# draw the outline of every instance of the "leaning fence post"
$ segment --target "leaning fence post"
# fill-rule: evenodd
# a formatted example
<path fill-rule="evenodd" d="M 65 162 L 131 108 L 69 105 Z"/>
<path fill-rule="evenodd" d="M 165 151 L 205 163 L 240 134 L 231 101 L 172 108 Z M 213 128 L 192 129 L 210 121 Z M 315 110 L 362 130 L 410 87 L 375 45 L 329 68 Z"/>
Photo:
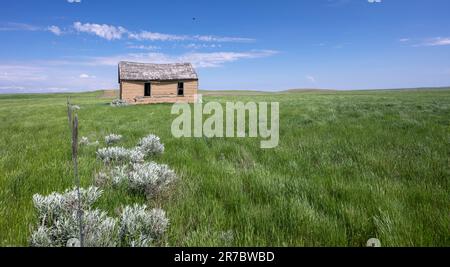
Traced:
<path fill-rule="evenodd" d="M 75 113 L 75 116 L 73 120 L 72 135 L 72 156 L 74 167 L 74 171 L 75 181 L 77 189 L 78 205 L 77 216 L 79 225 L 80 235 L 80 246 L 83 247 L 84 243 L 84 238 L 83 227 L 82 216 L 83 214 L 81 202 L 80 185 L 80 179 L 78 173 L 78 164 L 77 160 L 78 146 L 78 117 Z"/>
<path fill-rule="evenodd" d="M 73 125 L 72 124 L 72 107 L 70 101 L 70 97 L 68 97 L 67 100 L 67 107 L 68 121 L 69 129 L 71 129 Z"/>

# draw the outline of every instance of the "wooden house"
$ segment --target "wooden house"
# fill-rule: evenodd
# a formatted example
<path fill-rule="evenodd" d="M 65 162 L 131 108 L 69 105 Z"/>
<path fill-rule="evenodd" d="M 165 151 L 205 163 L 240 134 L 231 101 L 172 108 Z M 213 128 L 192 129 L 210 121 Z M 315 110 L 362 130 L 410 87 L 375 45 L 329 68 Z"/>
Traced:
<path fill-rule="evenodd" d="M 131 104 L 169 103 L 183 102 L 187 103 L 191 103 L 195 102 L 198 89 L 198 77 L 193 67 L 190 63 L 160 64 L 155 64 L 128 62 L 119 62 L 118 69 L 118 79 L 120 86 L 120 98 Z"/>

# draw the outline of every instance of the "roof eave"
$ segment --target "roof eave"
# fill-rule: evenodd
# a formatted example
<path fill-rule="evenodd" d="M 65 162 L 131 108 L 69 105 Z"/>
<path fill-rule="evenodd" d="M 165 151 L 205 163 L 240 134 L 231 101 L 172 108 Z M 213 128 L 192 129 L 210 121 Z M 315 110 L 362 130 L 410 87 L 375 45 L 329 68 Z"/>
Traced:
<path fill-rule="evenodd" d="M 182 78 L 178 79 L 119 79 L 119 84 L 121 81 L 125 81 L 142 82 L 151 82 L 156 81 L 154 82 L 169 81 L 197 81 L 200 79 L 196 78 L 188 78 L 190 79 L 185 78 Z"/>

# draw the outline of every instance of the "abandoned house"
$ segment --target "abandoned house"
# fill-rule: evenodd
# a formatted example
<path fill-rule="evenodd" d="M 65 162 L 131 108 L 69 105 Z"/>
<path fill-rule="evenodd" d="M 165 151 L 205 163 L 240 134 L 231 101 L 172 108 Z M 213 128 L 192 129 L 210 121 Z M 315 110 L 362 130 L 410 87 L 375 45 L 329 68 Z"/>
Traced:
<path fill-rule="evenodd" d="M 193 67 L 190 63 L 160 64 L 137 63 L 131 62 L 120 62 L 118 66 L 118 79 L 120 86 L 120 98 L 131 104 L 164 103 L 171 103 L 182 102 L 191 103 L 195 102 L 198 88 L 198 77 Z"/>

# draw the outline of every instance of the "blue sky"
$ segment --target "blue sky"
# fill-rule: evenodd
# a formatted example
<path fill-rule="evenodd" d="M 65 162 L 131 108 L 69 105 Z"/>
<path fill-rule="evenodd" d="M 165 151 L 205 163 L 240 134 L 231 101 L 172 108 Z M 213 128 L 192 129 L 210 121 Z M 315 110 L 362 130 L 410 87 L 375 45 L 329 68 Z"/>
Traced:
<path fill-rule="evenodd" d="M 180 1 L 30 0 L 3 0 L 0 12 L 0 93 L 23 92 L 59 92 L 117 88 L 117 63 L 121 60 L 161 63 L 186 61 L 194 64 L 200 77 L 200 89 L 233 89 L 278 90 L 296 88 L 370 89 L 450 85 L 450 0 L 357 0 L 231 1 Z"/>

